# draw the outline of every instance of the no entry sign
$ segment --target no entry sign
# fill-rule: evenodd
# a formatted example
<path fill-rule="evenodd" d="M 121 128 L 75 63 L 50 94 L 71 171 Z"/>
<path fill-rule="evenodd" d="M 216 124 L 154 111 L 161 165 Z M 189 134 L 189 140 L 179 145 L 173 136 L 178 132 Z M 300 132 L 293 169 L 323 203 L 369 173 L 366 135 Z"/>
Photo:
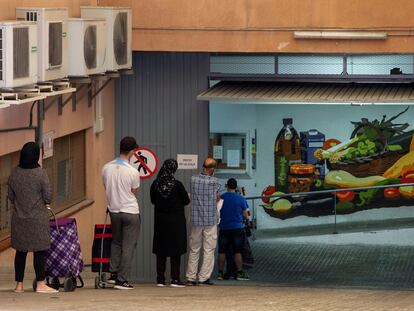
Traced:
<path fill-rule="evenodd" d="M 133 155 L 130 160 L 130 164 L 138 170 L 141 179 L 145 179 L 150 177 L 154 175 L 158 168 L 158 159 L 154 151 L 148 148 L 144 147 L 139 148 L 135 149 Z"/>

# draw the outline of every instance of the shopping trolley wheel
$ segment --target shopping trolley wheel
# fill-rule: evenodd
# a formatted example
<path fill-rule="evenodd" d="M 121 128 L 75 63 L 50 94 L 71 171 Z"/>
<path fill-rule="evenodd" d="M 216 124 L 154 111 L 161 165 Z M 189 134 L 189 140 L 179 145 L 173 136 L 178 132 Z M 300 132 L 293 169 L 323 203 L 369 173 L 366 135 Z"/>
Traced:
<path fill-rule="evenodd" d="M 37 287 L 37 281 L 35 278 L 32 283 L 33 291 L 36 291 Z"/>
<path fill-rule="evenodd" d="M 65 278 L 63 286 L 65 292 L 67 292 L 74 291 L 76 287 L 74 287 L 73 281 L 72 277 L 69 277 Z"/>
<path fill-rule="evenodd" d="M 51 287 L 57 290 L 59 290 L 60 286 L 60 282 L 58 277 L 53 277 L 51 281 L 50 286 Z"/>
<path fill-rule="evenodd" d="M 100 281 L 98 276 L 96 276 L 95 279 L 95 289 L 98 289 L 100 284 Z"/>

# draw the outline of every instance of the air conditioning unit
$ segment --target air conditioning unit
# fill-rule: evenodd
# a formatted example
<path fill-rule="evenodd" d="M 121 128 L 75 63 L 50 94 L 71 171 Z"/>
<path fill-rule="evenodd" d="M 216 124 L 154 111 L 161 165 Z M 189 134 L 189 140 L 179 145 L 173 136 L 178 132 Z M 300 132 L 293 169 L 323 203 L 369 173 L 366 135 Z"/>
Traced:
<path fill-rule="evenodd" d="M 67 49 L 67 24 L 65 21 L 68 17 L 68 8 L 16 8 L 16 18 L 36 22 L 38 27 L 38 81 L 44 81 L 61 79 L 67 76 L 67 64 L 68 60 Z"/>
<path fill-rule="evenodd" d="M 37 30 L 36 23 L 23 21 L 8 21 L 6 22 L 0 22 L 0 88 L 10 88 L 19 87 L 24 85 L 35 84 L 37 81 Z"/>
<path fill-rule="evenodd" d="M 121 69 L 130 69 L 132 66 L 132 12 L 130 8 L 122 7 L 103 7 L 81 6 L 81 17 L 86 18 L 105 18 L 107 25 L 107 48 L 106 67 L 108 71 L 115 71 Z"/>
<path fill-rule="evenodd" d="M 68 74 L 70 76 L 85 76 L 103 73 L 106 71 L 105 63 L 106 51 L 106 23 L 104 19 L 73 18 L 67 20 L 68 26 L 69 63 Z"/>

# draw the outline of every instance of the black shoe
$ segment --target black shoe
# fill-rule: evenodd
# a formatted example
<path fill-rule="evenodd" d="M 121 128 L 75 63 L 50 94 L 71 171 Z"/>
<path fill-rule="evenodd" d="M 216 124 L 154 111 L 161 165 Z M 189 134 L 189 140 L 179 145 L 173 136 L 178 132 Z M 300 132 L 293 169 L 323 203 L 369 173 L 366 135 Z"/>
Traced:
<path fill-rule="evenodd" d="M 117 273 L 111 273 L 110 277 L 111 278 L 107 279 L 107 283 L 110 284 L 115 284 L 117 279 Z"/>
<path fill-rule="evenodd" d="M 157 277 L 157 285 L 155 286 L 160 287 L 164 287 L 166 286 L 165 277 Z"/>
<path fill-rule="evenodd" d="M 122 281 L 117 280 L 114 287 L 116 289 L 125 290 L 129 290 L 135 288 L 131 285 L 126 281 L 122 282 Z"/>
<path fill-rule="evenodd" d="M 214 283 L 209 280 L 211 279 L 208 279 L 202 282 L 199 282 L 199 285 L 214 285 Z"/>
<path fill-rule="evenodd" d="M 244 271 L 238 271 L 236 275 L 235 280 L 242 281 L 248 281 L 249 279 L 249 278 L 248 274 Z"/>
<path fill-rule="evenodd" d="M 195 281 L 193 281 L 187 280 L 186 285 L 187 286 L 196 286 L 199 284 Z"/>
<path fill-rule="evenodd" d="M 179 280 L 172 280 L 170 284 L 171 288 L 172 287 L 180 288 L 185 287 L 185 283 L 184 283 Z"/>

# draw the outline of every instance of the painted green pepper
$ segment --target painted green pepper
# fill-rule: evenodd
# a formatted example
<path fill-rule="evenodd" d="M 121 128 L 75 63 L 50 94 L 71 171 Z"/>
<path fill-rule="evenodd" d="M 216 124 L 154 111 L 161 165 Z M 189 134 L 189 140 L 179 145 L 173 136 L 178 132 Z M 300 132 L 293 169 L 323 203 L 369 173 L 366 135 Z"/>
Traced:
<path fill-rule="evenodd" d="M 362 207 L 370 203 L 375 199 L 378 194 L 383 193 L 383 189 L 370 189 L 368 190 L 359 192 L 358 195 L 358 201 L 355 206 Z M 384 180 L 379 182 L 374 185 L 374 186 L 378 186 L 394 184 L 399 184 L 399 179 L 386 179 Z"/>

